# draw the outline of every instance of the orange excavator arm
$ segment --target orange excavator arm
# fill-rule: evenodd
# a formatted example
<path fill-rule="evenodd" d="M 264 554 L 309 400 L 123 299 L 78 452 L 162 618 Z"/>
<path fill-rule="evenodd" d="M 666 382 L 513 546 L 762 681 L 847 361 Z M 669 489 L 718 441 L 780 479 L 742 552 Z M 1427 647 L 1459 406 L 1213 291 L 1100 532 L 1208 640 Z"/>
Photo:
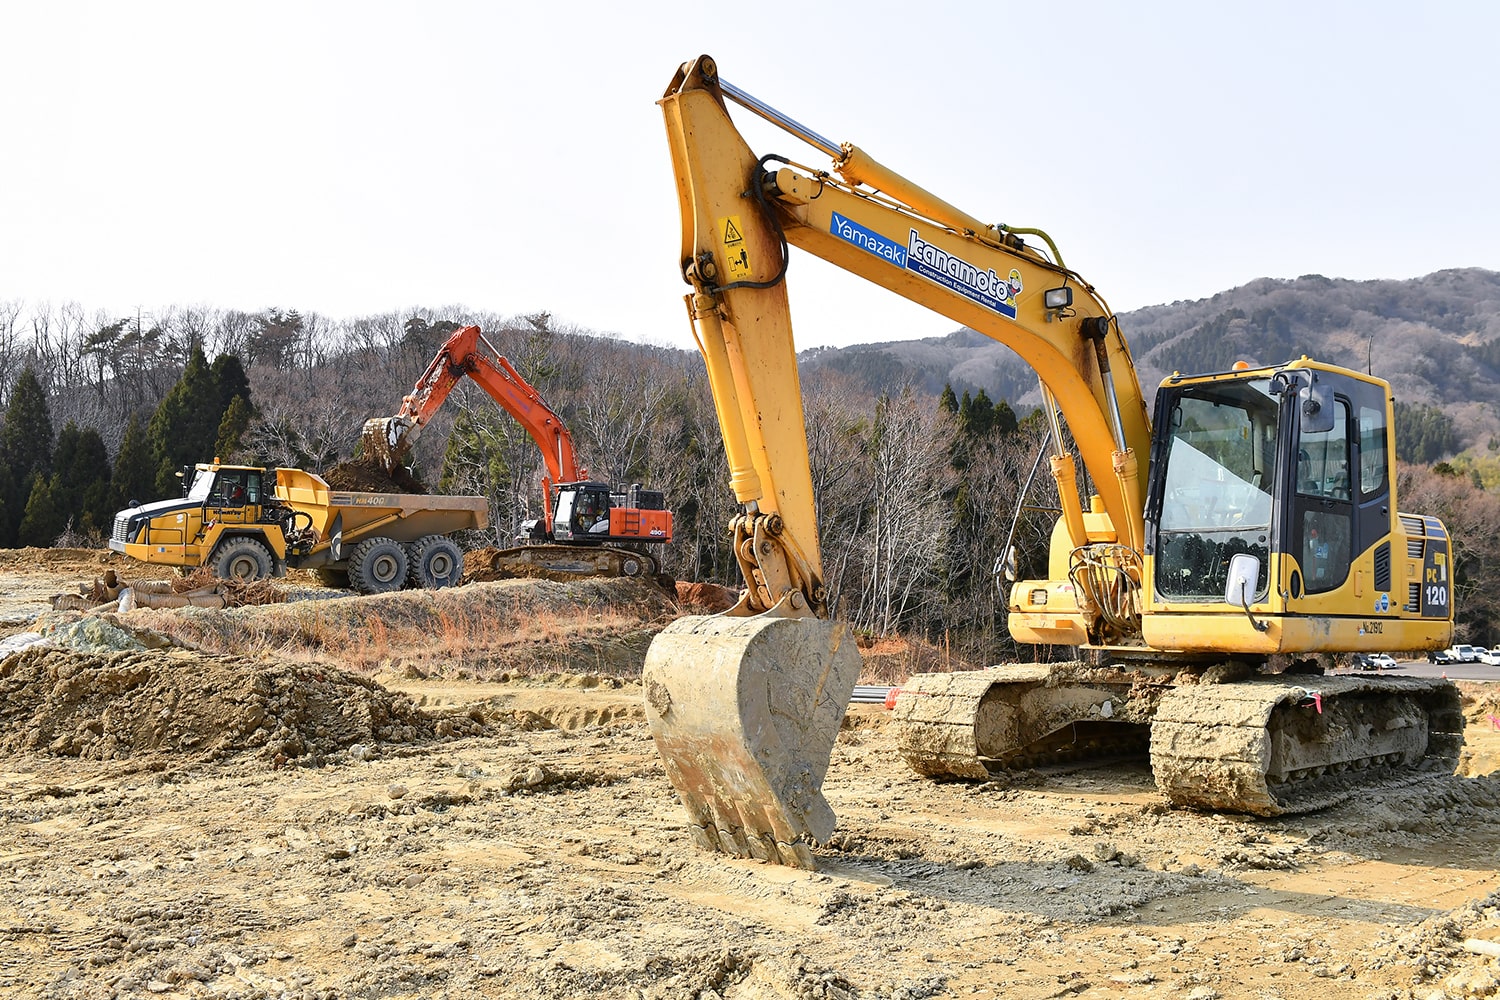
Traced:
<path fill-rule="evenodd" d="M 507 360 L 488 343 L 478 326 L 467 326 L 455 332 L 441 348 L 394 416 L 367 420 L 363 435 L 366 451 L 389 472 L 398 467 L 429 420 L 438 411 L 459 380 L 467 376 L 479 385 L 496 403 L 522 425 L 539 448 L 548 470 L 542 481 L 545 501 L 543 509 L 548 532 L 552 529 L 554 484 L 588 479 L 588 470 L 578 465 L 571 435 L 561 418 Z"/>

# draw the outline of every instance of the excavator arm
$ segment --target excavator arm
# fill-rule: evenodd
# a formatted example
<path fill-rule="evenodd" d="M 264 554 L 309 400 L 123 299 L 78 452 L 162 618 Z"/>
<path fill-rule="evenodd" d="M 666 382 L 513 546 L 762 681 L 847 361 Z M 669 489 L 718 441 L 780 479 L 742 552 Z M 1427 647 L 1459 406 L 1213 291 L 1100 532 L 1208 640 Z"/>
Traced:
<path fill-rule="evenodd" d="M 503 409 L 521 424 L 538 446 L 548 471 L 543 478 L 544 515 L 549 535 L 552 528 L 554 484 L 588 479 L 588 471 L 578 465 L 570 433 L 561 419 L 516 369 L 485 340 L 479 326 L 467 326 L 454 333 L 438 352 L 394 416 L 367 420 L 363 433 L 364 449 L 389 473 L 400 466 L 424 427 L 463 377 L 471 378 Z M 489 353 L 479 349 L 482 343 Z"/>
<path fill-rule="evenodd" d="M 740 513 L 732 524 L 734 550 L 747 582 L 745 597 L 724 617 L 684 619 L 656 637 L 646 664 L 647 712 L 668 771 L 706 845 L 804 864 L 805 842 L 830 836 L 834 817 L 818 790 L 860 662 L 843 624 L 829 619 L 785 277 L 794 245 L 1010 346 L 1039 373 L 1054 429 L 1053 473 L 1058 479 L 1068 534 L 1075 547 L 1106 542 L 1135 555 L 1122 568 L 1138 577 L 1144 488 L 1151 427 L 1127 346 L 1107 306 L 1079 276 L 1025 244 L 1019 230 L 987 225 L 898 176 L 852 145 L 836 145 L 723 81 L 707 56 L 682 66 L 662 100 L 682 219 L 680 267 L 692 291 L 685 299 L 712 388 Z M 753 152 L 729 118 L 731 99 L 834 157 L 831 171 Z M 1090 471 L 1107 523 L 1088 523 L 1058 419 L 1060 410 Z"/>

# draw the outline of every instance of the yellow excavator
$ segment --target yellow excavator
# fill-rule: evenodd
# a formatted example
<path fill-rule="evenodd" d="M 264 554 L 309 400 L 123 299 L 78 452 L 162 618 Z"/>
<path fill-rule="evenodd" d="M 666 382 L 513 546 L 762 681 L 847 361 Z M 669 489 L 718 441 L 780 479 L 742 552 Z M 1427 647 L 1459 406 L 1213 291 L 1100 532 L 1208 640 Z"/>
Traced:
<path fill-rule="evenodd" d="M 1173 805 L 1273 815 L 1321 808 L 1412 770 L 1453 767 L 1462 745 L 1463 713 L 1451 682 L 1325 672 L 1335 653 L 1444 648 L 1452 639 L 1450 540 L 1438 518 L 1397 512 L 1392 396 L 1385 380 L 1309 359 L 1166 378 L 1149 408 L 1115 316 L 1042 231 L 984 223 L 901 177 L 854 145 L 834 143 L 722 79 L 706 55 L 680 68 L 662 100 L 683 222 L 680 260 L 694 332 L 709 375 L 740 512 L 730 528 L 747 591 L 728 613 L 680 619 L 653 640 L 644 670 L 647 713 L 661 757 L 703 846 L 806 868 L 836 822 L 821 787 L 861 662 L 849 629 L 827 607 L 787 290 L 789 247 L 797 247 L 1009 346 L 1039 374 L 1062 513 L 1050 539 L 1048 579 L 1012 582 L 1008 626 L 1016 641 L 1077 648 L 1077 660 L 912 677 L 894 703 L 902 756 L 922 775 L 982 779 L 1005 769 L 1148 748 L 1156 785 Z M 731 101 L 834 159 L 829 170 L 751 151 L 727 112 Z M 1089 497 L 1082 497 L 1073 447 L 1088 471 Z"/>

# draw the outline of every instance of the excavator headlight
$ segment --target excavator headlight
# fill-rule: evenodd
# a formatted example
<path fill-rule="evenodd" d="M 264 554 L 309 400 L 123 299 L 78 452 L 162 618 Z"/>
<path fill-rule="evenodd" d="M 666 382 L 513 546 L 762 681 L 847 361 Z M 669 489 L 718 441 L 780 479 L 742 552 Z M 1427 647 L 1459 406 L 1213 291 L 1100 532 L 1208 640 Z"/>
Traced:
<path fill-rule="evenodd" d="M 1030 591 L 1029 596 L 1029 603 L 1034 606 L 1045 606 L 1048 602 L 1048 591 L 1044 588 L 1038 588 Z"/>
<path fill-rule="evenodd" d="M 1073 295 L 1071 287 L 1063 287 L 1048 289 L 1044 291 L 1044 304 L 1046 309 L 1063 309 L 1071 306 L 1073 302 Z"/>

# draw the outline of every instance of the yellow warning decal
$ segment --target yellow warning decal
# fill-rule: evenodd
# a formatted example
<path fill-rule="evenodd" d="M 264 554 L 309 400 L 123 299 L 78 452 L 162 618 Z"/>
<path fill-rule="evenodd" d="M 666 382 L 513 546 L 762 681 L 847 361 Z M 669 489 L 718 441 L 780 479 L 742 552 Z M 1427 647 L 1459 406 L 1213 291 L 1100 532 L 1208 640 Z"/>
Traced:
<path fill-rule="evenodd" d="M 751 267 L 739 215 L 733 215 L 722 218 L 718 227 L 721 234 L 725 261 L 729 280 L 733 282 L 750 278 Z"/>

